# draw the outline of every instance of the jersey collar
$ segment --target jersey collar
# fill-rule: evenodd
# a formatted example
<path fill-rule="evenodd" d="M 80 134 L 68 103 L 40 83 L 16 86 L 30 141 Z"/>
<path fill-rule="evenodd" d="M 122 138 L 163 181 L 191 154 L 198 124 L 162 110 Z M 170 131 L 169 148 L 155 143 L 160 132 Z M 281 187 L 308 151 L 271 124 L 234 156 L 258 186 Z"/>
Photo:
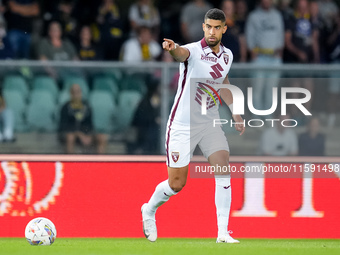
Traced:
<path fill-rule="evenodd" d="M 206 56 L 210 54 L 212 54 L 219 58 L 223 53 L 225 53 L 223 44 L 221 42 L 220 45 L 220 50 L 218 54 L 217 54 L 214 52 L 212 50 L 208 45 L 205 40 L 205 39 L 204 37 L 201 41 L 201 45 L 202 49 Z"/>

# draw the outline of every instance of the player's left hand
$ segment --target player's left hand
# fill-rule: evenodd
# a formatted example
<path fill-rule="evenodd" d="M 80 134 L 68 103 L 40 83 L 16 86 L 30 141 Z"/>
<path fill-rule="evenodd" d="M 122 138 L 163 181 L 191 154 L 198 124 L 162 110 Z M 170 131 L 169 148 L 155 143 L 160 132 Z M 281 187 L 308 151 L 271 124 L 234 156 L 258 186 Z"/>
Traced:
<path fill-rule="evenodd" d="M 240 136 L 241 135 L 245 132 L 245 127 L 243 119 L 240 115 L 233 115 L 233 117 L 234 121 L 238 124 L 235 124 L 235 129 L 240 132 Z"/>

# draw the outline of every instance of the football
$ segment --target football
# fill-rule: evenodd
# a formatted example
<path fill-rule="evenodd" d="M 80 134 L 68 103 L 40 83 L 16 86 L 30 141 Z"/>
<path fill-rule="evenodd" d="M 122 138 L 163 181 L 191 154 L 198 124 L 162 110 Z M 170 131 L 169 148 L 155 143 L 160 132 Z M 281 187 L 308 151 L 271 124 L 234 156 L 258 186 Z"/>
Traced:
<path fill-rule="evenodd" d="M 25 236 L 28 242 L 32 245 L 51 245 L 55 241 L 57 234 L 57 232 L 54 224 L 49 219 L 41 217 L 32 220 L 28 223 L 25 229 Z"/>

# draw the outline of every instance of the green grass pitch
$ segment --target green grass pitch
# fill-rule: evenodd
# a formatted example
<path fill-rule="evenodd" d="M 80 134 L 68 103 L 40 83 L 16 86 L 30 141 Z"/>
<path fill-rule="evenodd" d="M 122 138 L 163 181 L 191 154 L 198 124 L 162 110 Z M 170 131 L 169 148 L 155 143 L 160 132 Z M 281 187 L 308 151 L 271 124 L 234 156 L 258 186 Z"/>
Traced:
<path fill-rule="evenodd" d="M 17 255 L 15 254 L 26 255 L 37 255 L 41 254 L 46 255 L 54 254 L 63 255 L 102 255 L 107 254 L 114 255 L 118 254 L 131 255 L 183 255 L 205 255 L 209 254 L 216 255 L 220 254 L 229 255 L 242 255 L 246 254 L 265 255 L 278 255 L 282 254 L 297 255 L 324 255 L 340 254 L 340 240 L 322 239 L 240 239 L 241 244 L 231 244 L 215 243 L 215 239 L 182 239 L 162 238 L 158 239 L 156 243 L 151 243 L 145 239 L 137 238 L 57 238 L 53 246 L 32 246 L 23 238 L 0 238 L 0 254 Z"/>

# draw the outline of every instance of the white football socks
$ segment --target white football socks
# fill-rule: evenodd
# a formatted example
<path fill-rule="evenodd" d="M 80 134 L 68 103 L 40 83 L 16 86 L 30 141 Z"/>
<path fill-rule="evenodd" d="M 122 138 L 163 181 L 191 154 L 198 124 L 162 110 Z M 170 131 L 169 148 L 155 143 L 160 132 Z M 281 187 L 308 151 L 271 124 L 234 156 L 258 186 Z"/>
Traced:
<path fill-rule="evenodd" d="M 149 219 L 155 219 L 155 215 L 157 208 L 169 200 L 170 197 L 178 193 L 174 192 L 169 185 L 169 184 L 168 180 L 165 180 L 157 185 L 157 186 L 147 205 L 145 212 L 145 216 Z"/>
<path fill-rule="evenodd" d="M 216 186 L 215 191 L 215 201 L 217 217 L 218 233 L 218 237 L 220 237 L 224 236 L 228 234 L 228 225 L 231 203 L 231 194 L 230 175 L 226 176 L 215 176 L 215 182 Z"/>

